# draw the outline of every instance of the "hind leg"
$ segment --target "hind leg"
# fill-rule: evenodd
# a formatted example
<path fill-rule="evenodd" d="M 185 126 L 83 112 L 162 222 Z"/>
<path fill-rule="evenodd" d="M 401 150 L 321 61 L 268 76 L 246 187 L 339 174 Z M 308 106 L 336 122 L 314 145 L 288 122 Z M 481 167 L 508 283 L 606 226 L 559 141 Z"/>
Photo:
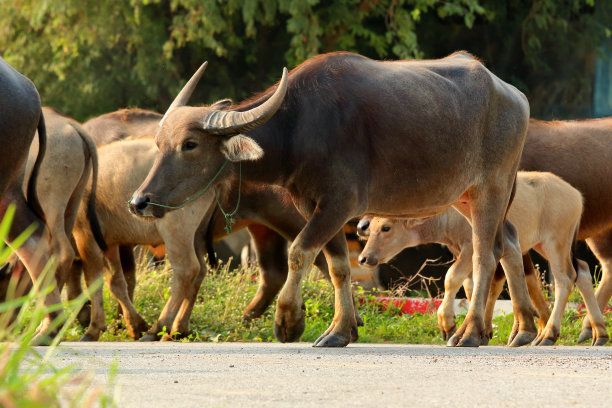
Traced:
<path fill-rule="evenodd" d="M 571 246 L 556 242 L 542 242 L 542 250 L 549 261 L 550 267 L 553 274 L 555 287 L 555 299 L 552 311 L 551 316 L 545 328 L 534 341 L 532 345 L 546 346 L 554 344 L 560 335 L 560 331 L 563 314 L 573 285 L 576 280 L 577 275 L 570 258 Z"/>
<path fill-rule="evenodd" d="M 523 262 L 525 274 L 525 277 L 531 300 L 538 314 L 538 335 L 543 331 L 550 317 L 550 313 L 548 301 L 543 296 L 539 277 L 535 269 L 530 256 L 527 253 L 523 255 Z"/>
<path fill-rule="evenodd" d="M 505 212 L 508 205 L 512 184 L 510 183 L 505 189 L 495 184 L 471 188 L 468 192 L 468 204 L 454 206 L 472 223 L 473 245 L 474 254 L 473 258 L 474 270 L 473 268 L 474 287 L 470 308 L 462 325 L 446 344 L 450 346 L 467 346 L 476 347 L 486 342 L 487 335 L 484 320 L 485 307 L 496 265 L 503 253 L 506 257 L 505 261 L 510 269 L 504 269 L 508 275 L 508 281 L 514 310 L 515 320 L 519 322 L 517 326 L 518 330 L 512 344 L 516 346 L 526 344 L 534 338 L 537 333 L 533 320 L 534 313 L 529 300 L 520 257 L 520 249 L 514 229 L 509 222 L 503 222 Z M 504 242 L 513 244 L 512 252 L 505 255 L 504 250 Z M 519 258 L 517 263 L 516 256 L 517 250 Z"/>
<path fill-rule="evenodd" d="M 491 285 L 485 309 L 485 319 L 486 331 L 487 335 L 486 344 L 492 338 L 493 332 L 492 322 L 495 304 L 501 293 L 506 279 L 501 263 L 497 265 Z"/>
<path fill-rule="evenodd" d="M 67 294 L 68 300 L 73 300 L 82 294 L 83 290 L 81 281 L 83 273 L 82 266 L 82 262 L 79 260 L 75 260 L 72 264 L 68 273 L 66 284 Z M 86 327 L 90 325 L 91 309 L 91 300 L 88 299 L 83 305 L 77 316 L 77 320 L 81 326 Z"/>
<path fill-rule="evenodd" d="M 587 310 L 587 316 L 584 320 L 590 320 L 594 334 L 592 344 L 598 346 L 605 345 L 609 339 L 607 331 L 604 317 L 595 298 L 591 276 L 588 265 L 583 260 L 578 260 L 578 267 L 576 284 L 584 300 Z"/>
<path fill-rule="evenodd" d="M 118 301 L 121 306 L 126 322 L 128 333 L 131 338 L 136 339 L 140 338 L 144 332 L 146 332 L 148 328 L 146 321 L 141 317 L 135 308 L 129 296 L 127 283 L 124 278 L 119 255 L 119 249 L 116 245 L 108 249 L 104 254 L 108 263 L 108 272 L 105 276 L 107 285 L 111 293 Z"/>
<path fill-rule="evenodd" d="M 61 304 L 60 292 L 55 279 L 55 274 L 51 271 L 43 276 L 45 268 L 49 261 L 49 234 L 43 223 L 30 209 L 26 203 L 21 189 L 11 185 L 0 202 L 0 218 L 4 217 L 11 202 L 17 204 L 8 237 L 9 242 L 13 241 L 25 230 L 32 225 L 38 226 L 26 241 L 16 249 L 16 253 L 28 271 L 34 284 L 39 284 L 42 289 L 52 284 L 53 290 L 44 299 L 45 306 L 49 306 Z M 51 324 L 62 312 L 61 306 L 57 311 L 47 314 L 37 329 L 37 334 L 32 341 L 33 344 L 48 345 L 57 332 L 57 329 L 51 329 Z"/>
<path fill-rule="evenodd" d="M 287 241 L 275 232 L 264 226 L 255 224 L 249 226 L 248 229 L 255 247 L 259 267 L 260 275 L 259 286 L 257 292 L 246 309 L 243 315 L 243 319 L 247 321 L 261 316 L 281 289 L 287 278 L 288 267 L 287 248 Z"/>
<path fill-rule="evenodd" d="M 527 285 L 525 278 L 522 253 L 518 240 L 518 236 L 515 228 L 508 220 L 504 224 L 504 251 L 500 262 L 507 277 L 509 290 L 512 301 L 514 320 L 513 328 L 508 340 L 508 345 L 514 347 L 524 345 L 529 343 L 536 337 L 538 332 L 533 319 L 536 314 L 529 297 Z"/>
<path fill-rule="evenodd" d="M 82 264 L 86 285 L 89 290 L 102 279 L 104 264 L 103 255 L 99 248 L 90 246 L 83 242 L 76 237 L 77 247 L 82 260 Z M 103 290 L 101 285 L 95 291 L 90 292 L 91 308 L 91 315 L 89 325 L 86 331 L 79 341 L 97 341 L 101 333 L 106 330 L 106 320 L 104 311 Z"/>
<path fill-rule="evenodd" d="M 601 280 L 595 294 L 600 310 L 604 311 L 605 307 L 612 296 L 612 231 L 608 231 L 604 233 L 586 240 L 589 247 L 593 252 L 601 264 L 602 268 L 602 273 Z M 582 330 L 577 341 L 580 343 L 592 338 L 592 326 L 589 317 L 584 316 Z"/>

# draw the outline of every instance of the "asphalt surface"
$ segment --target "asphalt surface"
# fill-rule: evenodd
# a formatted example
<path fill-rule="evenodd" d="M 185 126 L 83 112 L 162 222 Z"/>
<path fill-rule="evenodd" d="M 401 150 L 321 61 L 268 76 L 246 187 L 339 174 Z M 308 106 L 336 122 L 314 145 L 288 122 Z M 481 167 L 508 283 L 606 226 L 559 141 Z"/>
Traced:
<path fill-rule="evenodd" d="M 476 349 L 447 348 L 442 346 L 352 344 L 342 349 L 313 349 L 309 343 L 288 344 L 264 343 L 62 343 L 53 361 L 58 368 L 72 363 L 80 371 L 93 372 L 95 385 L 105 386 L 112 362 L 118 363 L 117 386 L 120 407 L 239 407 L 246 406 L 287 407 L 358 406 L 377 407 L 517 407 L 612 406 L 612 347 L 561 347 L 544 348 L 528 347 L 515 349 L 503 347 L 483 347 Z"/>

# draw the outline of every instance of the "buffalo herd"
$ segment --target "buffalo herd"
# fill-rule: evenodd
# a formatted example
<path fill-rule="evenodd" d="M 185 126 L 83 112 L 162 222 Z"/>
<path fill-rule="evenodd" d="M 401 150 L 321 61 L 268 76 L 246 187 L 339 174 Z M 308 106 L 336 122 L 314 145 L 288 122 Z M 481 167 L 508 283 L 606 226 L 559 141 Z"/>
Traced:
<path fill-rule="evenodd" d="M 38 282 L 50 260 L 56 273 L 46 277 L 55 284 L 45 298 L 46 305 L 57 305 L 42 322 L 33 343 L 46 345 L 58 330 L 50 323 L 61 311 L 60 289 L 66 284 L 69 299 L 82 292 L 81 276 L 88 287 L 103 276 L 109 290 L 119 303 L 129 336 L 142 341 L 168 340 L 189 332 L 190 316 L 209 263 L 217 263 L 212 244 L 243 228 L 250 233 L 259 265 L 259 289 L 244 313 L 245 321 L 259 317 L 277 296 L 273 333 L 281 343 L 299 340 L 306 326 L 301 282 L 313 263 L 334 286 L 335 314 L 329 326 L 313 344 L 317 347 L 342 347 L 357 340 L 361 320 L 352 293 L 348 249 L 343 225 L 359 217 L 358 232 L 367 242 L 358 262 L 368 268 L 389 261 L 404 248 L 434 242 L 446 245 L 457 258 L 446 273 L 444 299 L 438 311 L 438 325 L 448 346 L 476 347 L 487 344 L 492 335 L 493 308 L 507 278 L 515 318 L 508 345 L 554 345 L 560 334 L 563 313 L 574 283 L 583 297 L 587 310 L 579 340 L 602 346 L 609 340 L 603 312 L 612 294 L 612 190 L 605 187 L 612 174 L 612 118 L 547 122 L 530 119 L 529 102 L 519 90 L 498 78 L 468 52 L 458 52 L 438 60 L 375 61 L 353 53 L 337 52 L 310 58 L 290 72 L 285 69 L 277 85 L 237 105 L 228 99 L 197 107 L 187 104 L 208 64 L 204 63 L 182 89 L 164 115 L 140 109 L 123 109 L 79 123 L 52 108 L 43 108 L 33 83 L 0 58 L 0 217 L 14 211 L 9 243 L 32 224 L 36 227 L 15 254 L 34 282 Z M 133 304 L 136 281 L 134 247 L 140 245 L 166 251 L 173 275 L 169 297 L 155 324 L 149 326 Z M 88 326 L 81 340 L 95 342 L 106 327 L 101 287 L 90 293 L 90 309 L 82 319 Z M 554 305 L 550 311 L 528 251 L 535 250 L 548 259 L 554 279 Z M 576 240 L 585 240 L 601 263 L 603 275 L 595 292 L 588 265 L 574 255 Z M 462 284 L 471 303 L 463 324 L 456 328 L 453 301 Z"/>

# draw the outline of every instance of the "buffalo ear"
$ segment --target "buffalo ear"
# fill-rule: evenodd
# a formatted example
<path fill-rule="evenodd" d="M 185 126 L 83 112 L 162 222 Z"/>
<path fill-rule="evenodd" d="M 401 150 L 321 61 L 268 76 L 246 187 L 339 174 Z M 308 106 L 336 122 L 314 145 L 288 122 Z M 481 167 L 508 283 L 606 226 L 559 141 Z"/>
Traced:
<path fill-rule="evenodd" d="M 223 141 L 221 148 L 221 152 L 225 155 L 227 159 L 233 162 L 236 162 L 248 160 L 257 160 L 264 156 L 263 149 L 258 145 L 256 141 L 251 138 L 241 134 L 240 134 Z"/>
<path fill-rule="evenodd" d="M 233 103 L 232 99 L 227 98 L 218 101 L 209 106 L 210 109 L 219 110 L 221 110 L 229 107 L 234 104 Z"/>

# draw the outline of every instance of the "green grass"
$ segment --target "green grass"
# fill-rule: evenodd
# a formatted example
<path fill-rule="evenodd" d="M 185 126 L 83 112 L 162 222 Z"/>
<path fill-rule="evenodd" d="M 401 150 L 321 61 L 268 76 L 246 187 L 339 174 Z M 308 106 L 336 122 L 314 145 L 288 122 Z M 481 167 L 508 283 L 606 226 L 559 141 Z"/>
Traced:
<path fill-rule="evenodd" d="M 51 340 L 51 346 L 36 350 L 30 345 L 40 323 L 48 312 L 57 310 L 57 306 L 44 306 L 44 296 L 52 290 L 52 286 L 47 285 L 50 275 L 54 269 L 52 260 L 46 267 L 37 283 L 31 291 L 24 295 L 19 295 L 16 280 L 10 282 L 6 301 L 0 304 L 0 407 L 16 407 L 45 408 L 61 407 L 82 407 L 95 405 L 103 408 L 116 406 L 114 399 L 107 390 L 92 386 L 92 377 L 82 374 L 74 374 L 73 367 L 58 369 L 52 364 L 52 359 L 56 352 L 56 347 L 87 298 L 85 294 L 78 298 L 64 305 L 64 311 L 51 323 L 51 327 L 59 329 L 59 334 Z M 14 206 L 10 206 L 0 224 L 0 264 L 4 263 L 12 253 L 12 248 L 3 245 L 14 213 Z M 30 227 L 11 244 L 13 248 L 18 247 L 34 229 Z M 64 391 L 65 385 L 70 385 L 70 391 Z M 114 381 L 111 375 L 110 388 Z"/>
<path fill-rule="evenodd" d="M 210 272 L 203 281 L 191 319 L 191 333 L 184 341 L 207 341 L 211 342 L 236 341 L 276 342 L 273 332 L 274 304 L 261 317 L 245 325 L 241 315 L 257 290 L 257 271 L 254 267 L 231 270 L 224 265 L 216 272 Z M 359 343 L 389 343 L 444 344 L 439 332 L 435 314 L 400 315 L 397 309 L 380 310 L 379 306 L 366 302 L 376 296 L 356 287 L 355 294 L 365 326 L 359 328 Z M 136 277 L 138 281 L 135 296 L 136 308 L 150 325 L 156 320 L 168 297 L 171 283 L 171 268 L 167 263 L 157 267 L 150 267 L 142 260 Z M 333 290 L 328 282 L 316 278 L 315 270 L 303 283 L 303 296 L 306 308 L 306 328 L 301 340 L 307 342 L 313 342 L 326 330 L 333 318 Z M 108 329 L 101 337 L 101 341 L 131 341 L 122 327 L 115 319 L 117 304 L 105 288 L 105 304 Z M 575 344 L 581 328 L 582 315 L 568 310 L 564 316 L 560 339 L 557 344 L 564 345 Z M 505 345 L 513 323 L 512 315 L 494 318 L 494 336 L 490 344 Z M 67 331 L 66 340 L 78 340 L 85 330 L 75 324 Z M 612 316 L 606 314 L 607 324 L 611 327 Z M 459 315 L 457 325 L 466 317 Z M 573 293 L 572 300 L 580 300 Z"/>

